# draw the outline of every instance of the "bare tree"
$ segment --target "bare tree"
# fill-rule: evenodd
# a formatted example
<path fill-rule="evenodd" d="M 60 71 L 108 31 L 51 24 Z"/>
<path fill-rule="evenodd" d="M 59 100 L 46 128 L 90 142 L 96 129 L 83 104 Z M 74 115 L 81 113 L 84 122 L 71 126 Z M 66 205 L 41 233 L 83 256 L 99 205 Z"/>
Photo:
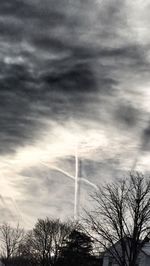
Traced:
<path fill-rule="evenodd" d="M 128 178 L 125 178 L 121 180 L 117 180 L 116 182 L 109 183 L 103 186 L 91 196 L 96 207 L 90 212 L 86 212 L 86 216 L 85 220 L 88 225 L 94 232 L 97 237 L 95 237 L 100 244 L 102 248 L 111 254 L 111 255 L 120 266 L 135 266 L 137 259 L 138 255 L 146 240 L 150 233 L 150 179 L 145 178 L 142 174 L 138 173 L 131 173 Z"/>
<path fill-rule="evenodd" d="M 40 265 L 40 262 L 39 251 L 37 250 L 36 249 L 35 239 L 33 234 L 33 230 L 31 230 L 27 232 L 26 233 L 23 239 L 19 245 L 17 251 L 17 257 L 22 259 L 20 260 L 22 260 L 26 261 L 28 266 L 32 265 L 33 266 L 35 265 L 36 266 Z"/>
<path fill-rule="evenodd" d="M 59 219 L 53 220 L 51 220 L 48 218 L 44 219 L 39 219 L 32 231 L 28 234 L 24 247 L 22 246 L 23 251 L 24 249 L 24 254 L 26 254 L 31 257 L 36 259 L 37 260 L 37 264 L 45 266 L 50 265 L 54 265 L 56 262 L 60 254 L 60 251 L 65 239 L 67 238 L 71 231 L 71 224 L 67 223 L 63 223 L 58 220 Z"/>
<path fill-rule="evenodd" d="M 2 256 L 8 260 L 11 257 L 15 255 L 16 255 L 17 250 L 23 238 L 24 234 L 24 230 L 20 228 L 19 223 L 16 227 L 12 227 L 7 223 L 3 223 L 0 227 L 0 237 L 2 253 Z"/>

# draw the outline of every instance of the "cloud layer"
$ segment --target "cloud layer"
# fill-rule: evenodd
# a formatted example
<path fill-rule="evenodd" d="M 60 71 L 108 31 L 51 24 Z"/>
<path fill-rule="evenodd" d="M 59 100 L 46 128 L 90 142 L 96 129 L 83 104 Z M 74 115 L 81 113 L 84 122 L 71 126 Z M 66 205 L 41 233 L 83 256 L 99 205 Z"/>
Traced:
<path fill-rule="evenodd" d="M 145 172 L 149 171 L 150 128 L 149 119 L 150 110 L 149 75 L 150 60 L 149 45 L 149 16 L 147 12 L 150 2 L 137 0 L 133 2 L 114 0 L 75 1 L 58 0 L 44 1 L 34 0 L 18 1 L 2 0 L 0 11 L 0 131 L 1 182 L 3 188 L 0 192 L 2 199 L 6 202 L 10 191 L 12 195 L 10 202 L 18 202 L 11 213 L 15 213 L 18 205 L 21 213 L 31 224 L 39 216 L 50 215 L 63 217 L 72 215 L 73 201 L 73 184 L 71 180 L 67 181 L 54 167 L 60 168 L 74 175 L 74 163 L 73 159 L 75 147 L 77 144 L 79 155 L 83 161 L 82 165 L 84 177 L 97 184 L 101 183 L 103 179 L 117 176 L 135 167 Z M 83 199 L 86 195 L 87 185 L 82 184 L 82 201 L 87 202 Z M 7 204 L 3 203 L 0 212 L 6 211 L 6 216 L 9 216 Z M 45 163 L 49 168 L 44 167 L 41 162 Z M 34 210 L 39 207 L 38 213 Z M 69 200 L 65 197 L 68 193 Z M 59 198 L 63 199 L 60 204 Z"/>

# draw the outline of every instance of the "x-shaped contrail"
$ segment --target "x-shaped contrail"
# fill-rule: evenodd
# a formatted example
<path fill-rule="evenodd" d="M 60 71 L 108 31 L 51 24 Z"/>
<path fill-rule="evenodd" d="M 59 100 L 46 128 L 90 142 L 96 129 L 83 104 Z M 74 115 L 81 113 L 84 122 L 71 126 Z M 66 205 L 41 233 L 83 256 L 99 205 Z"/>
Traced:
<path fill-rule="evenodd" d="M 41 164 L 51 169 L 53 169 L 59 172 L 72 179 L 75 180 L 75 176 L 74 176 L 70 174 L 66 171 L 58 167 L 53 166 L 49 166 L 49 165 L 43 162 L 41 162 Z M 78 177 L 79 181 L 82 181 L 96 189 L 98 189 L 98 186 L 91 182 L 87 179 L 86 178 Z"/>
<path fill-rule="evenodd" d="M 75 190 L 74 207 L 74 219 L 77 220 L 78 216 L 78 182 L 81 181 L 82 181 L 96 189 L 98 189 L 98 186 L 94 184 L 95 183 L 89 181 L 88 179 L 84 178 L 78 176 L 79 169 L 77 168 L 79 167 L 78 164 L 78 157 L 76 153 L 75 160 L 75 176 L 72 175 L 62 169 L 58 167 L 53 166 L 49 166 L 49 165 L 43 162 L 41 162 L 41 164 L 47 167 L 55 170 L 58 171 L 68 177 L 74 180 L 75 182 Z"/>

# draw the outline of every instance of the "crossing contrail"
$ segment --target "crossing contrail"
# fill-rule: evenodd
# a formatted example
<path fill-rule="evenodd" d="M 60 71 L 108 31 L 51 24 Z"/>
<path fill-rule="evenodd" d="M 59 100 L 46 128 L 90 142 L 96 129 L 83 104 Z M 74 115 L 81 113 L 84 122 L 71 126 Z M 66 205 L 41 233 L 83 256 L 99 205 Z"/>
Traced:
<path fill-rule="evenodd" d="M 60 172 L 61 173 L 75 181 L 75 188 L 74 205 L 74 219 L 77 220 L 78 216 L 78 211 L 79 211 L 78 209 L 79 205 L 78 207 L 79 201 L 79 182 L 81 181 L 94 188 L 94 189 L 98 189 L 98 186 L 92 182 L 85 178 L 80 177 L 79 174 L 79 163 L 78 154 L 76 150 L 75 159 L 75 176 L 72 175 L 62 169 L 58 167 L 53 166 L 49 166 L 49 165 L 41 161 L 41 164 L 51 169 L 53 169 Z"/>
<path fill-rule="evenodd" d="M 49 166 L 48 164 L 42 162 L 40 163 L 48 168 L 53 169 L 61 173 L 74 180 L 75 180 L 75 176 L 74 176 L 70 174 L 66 171 L 65 171 L 62 169 L 58 167 L 53 166 Z M 82 181 L 86 183 L 94 188 L 98 189 L 98 186 L 87 179 L 85 178 L 83 178 L 79 176 L 78 179 L 78 181 Z"/>

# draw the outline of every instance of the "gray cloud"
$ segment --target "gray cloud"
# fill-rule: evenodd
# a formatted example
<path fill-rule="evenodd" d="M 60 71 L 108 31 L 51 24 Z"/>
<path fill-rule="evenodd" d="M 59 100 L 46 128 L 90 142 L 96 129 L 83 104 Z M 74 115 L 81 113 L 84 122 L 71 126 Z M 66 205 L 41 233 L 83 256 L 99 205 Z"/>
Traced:
<path fill-rule="evenodd" d="M 2 71 L 0 83 L 1 87 L 1 113 L 0 120 L 2 126 L 1 133 L 1 138 L 2 142 L 1 147 L 1 152 L 9 152 L 14 150 L 14 146 L 24 144 L 29 142 L 33 139 L 38 128 L 44 128 L 44 123 L 42 122 L 42 118 L 48 118 L 54 120 L 62 121 L 63 119 L 78 118 L 83 119 L 100 120 L 102 119 L 97 112 L 99 108 L 99 104 L 101 104 L 101 110 L 107 113 L 107 103 L 111 100 L 112 107 L 115 112 L 114 103 L 114 99 L 117 98 L 119 82 L 115 76 L 113 78 L 112 67 L 108 61 L 107 65 L 103 66 L 104 65 L 94 64 L 92 60 L 87 58 L 86 61 L 81 57 L 75 59 L 72 55 L 70 59 L 58 61 L 55 62 L 49 71 L 51 62 L 47 62 L 47 67 L 40 73 L 30 72 L 28 65 L 10 64 L 6 65 L 1 62 Z M 119 119 L 120 121 L 132 124 L 131 110 L 135 108 L 124 103 L 120 106 Z M 110 52 L 102 58 L 111 58 Z M 137 116 L 136 111 L 132 112 L 133 116 Z M 95 67 L 99 68 L 94 72 Z M 93 109 L 92 113 L 89 112 Z M 130 60 L 132 64 L 132 58 Z"/>
<path fill-rule="evenodd" d="M 19 221 L 20 218 L 19 215 L 18 211 L 15 207 L 14 203 L 11 197 L 5 197 L 0 194 L 0 222 L 4 222 L 6 221 L 10 223 L 13 222 Z"/>
<path fill-rule="evenodd" d="M 47 124 L 51 126 L 52 133 L 56 125 L 69 128 L 72 122 L 82 127 L 86 136 L 86 129 L 101 128 L 111 141 L 112 146 L 107 148 L 108 156 L 99 150 L 96 154 L 97 158 L 88 159 L 84 161 L 82 175 L 93 182 L 99 183 L 105 178 L 115 177 L 123 174 L 122 161 L 127 159 L 133 161 L 133 153 L 145 152 L 149 151 L 150 128 L 149 123 L 145 127 L 145 122 L 149 116 L 148 105 L 138 99 L 146 99 L 146 91 L 145 87 L 149 86 L 149 45 L 143 41 L 139 41 L 136 30 L 131 22 L 135 18 L 127 17 L 131 7 L 128 1 L 110 0 L 103 1 L 57 0 L 21 0 L 2 0 L 0 10 L 0 138 L 0 154 L 4 156 L 17 152 L 18 148 L 25 147 L 29 144 L 34 145 L 47 131 Z M 36 168 L 26 169 L 20 173 L 22 178 L 18 181 L 14 180 L 13 185 L 17 191 L 26 196 L 16 201 L 25 214 L 36 217 L 53 213 L 55 215 L 72 215 L 73 203 L 73 180 L 66 181 L 66 177 L 55 171 Z M 73 157 L 59 161 L 60 166 L 64 166 L 73 173 L 74 169 Z M 8 206 L 0 207 L 0 211 L 6 219 L 12 215 L 9 211 Z M 88 190 L 87 185 L 82 184 L 83 197 L 87 195 L 84 189 Z M 123 146 L 128 148 L 124 151 L 120 150 Z M 127 139 L 121 140 L 127 135 Z M 116 146 L 114 150 L 113 140 Z M 48 136 L 51 138 L 51 131 Z"/>
<path fill-rule="evenodd" d="M 8 57 L 7 61 L 3 61 L 1 53 L 1 73 L 0 83 L 1 91 L 0 120 L 1 128 L 0 149 L 1 153 L 6 153 L 13 152 L 19 146 L 33 141 L 35 137 L 38 127 L 44 130 L 44 126 L 43 118 L 61 121 L 68 119 L 72 119 L 105 121 L 106 115 L 110 110 L 108 105 L 112 105 L 111 111 L 115 112 L 115 101 L 118 97 L 120 82 L 114 71 L 120 72 L 120 66 L 125 72 L 133 67 L 133 71 L 141 72 L 141 67 L 146 66 L 144 50 L 135 43 L 125 43 L 123 47 L 120 40 L 120 29 L 127 30 L 127 24 L 124 16 L 125 6 L 118 1 L 111 2 L 107 1 L 96 14 L 97 23 L 103 26 L 97 28 L 97 32 L 94 27 L 95 37 L 95 41 L 99 40 L 99 45 L 92 46 L 89 38 L 93 24 L 88 23 L 88 16 L 92 15 L 89 8 L 94 12 L 95 2 L 91 5 L 89 1 L 85 5 L 78 1 L 75 6 L 72 2 L 68 3 L 65 1 L 43 1 L 43 3 L 32 1 L 16 1 L 11 2 L 9 1 L 2 1 L 1 5 L 0 16 L 1 40 L 7 45 L 3 51 Z M 122 110 L 118 118 L 121 123 L 127 123 L 132 126 L 132 119 L 137 114 L 133 112 L 130 118 L 131 112 L 127 111 L 135 108 L 125 103 L 118 108 Z M 117 48 L 113 45 L 105 48 L 101 43 L 107 36 L 111 41 L 113 33 L 120 43 Z M 12 50 L 8 49 L 9 44 L 13 41 L 18 45 Z M 14 63 L 18 56 L 22 57 L 22 63 Z M 25 49 L 24 43 L 27 43 L 33 52 Z M 87 45 L 84 41 L 84 36 L 87 36 Z M 101 104 L 101 117 L 98 113 Z M 92 23 L 96 22 L 93 17 Z"/>
<path fill-rule="evenodd" d="M 21 174 L 23 178 L 21 181 L 14 184 L 18 191 L 26 195 L 24 199 L 18 201 L 21 210 L 28 214 L 32 213 L 34 217 L 42 217 L 47 215 L 52 216 L 64 218 L 66 214 L 73 217 L 73 212 L 74 204 L 73 206 L 74 196 L 74 181 L 68 178 L 63 174 L 60 173 L 55 170 L 51 170 L 47 168 L 43 167 L 32 167 L 29 169 L 24 169 Z"/>
<path fill-rule="evenodd" d="M 141 126 L 141 122 L 143 115 L 142 111 L 141 111 L 128 103 L 123 103 L 118 106 L 117 105 L 116 112 L 116 119 L 119 125 L 119 122 L 121 122 L 121 125 L 126 127 L 124 128 L 132 128 L 136 130 L 137 128 Z"/>
<path fill-rule="evenodd" d="M 142 135 L 142 141 L 141 146 L 142 150 L 146 151 L 150 151 L 150 123 L 149 121 L 147 127 L 143 130 Z"/>

